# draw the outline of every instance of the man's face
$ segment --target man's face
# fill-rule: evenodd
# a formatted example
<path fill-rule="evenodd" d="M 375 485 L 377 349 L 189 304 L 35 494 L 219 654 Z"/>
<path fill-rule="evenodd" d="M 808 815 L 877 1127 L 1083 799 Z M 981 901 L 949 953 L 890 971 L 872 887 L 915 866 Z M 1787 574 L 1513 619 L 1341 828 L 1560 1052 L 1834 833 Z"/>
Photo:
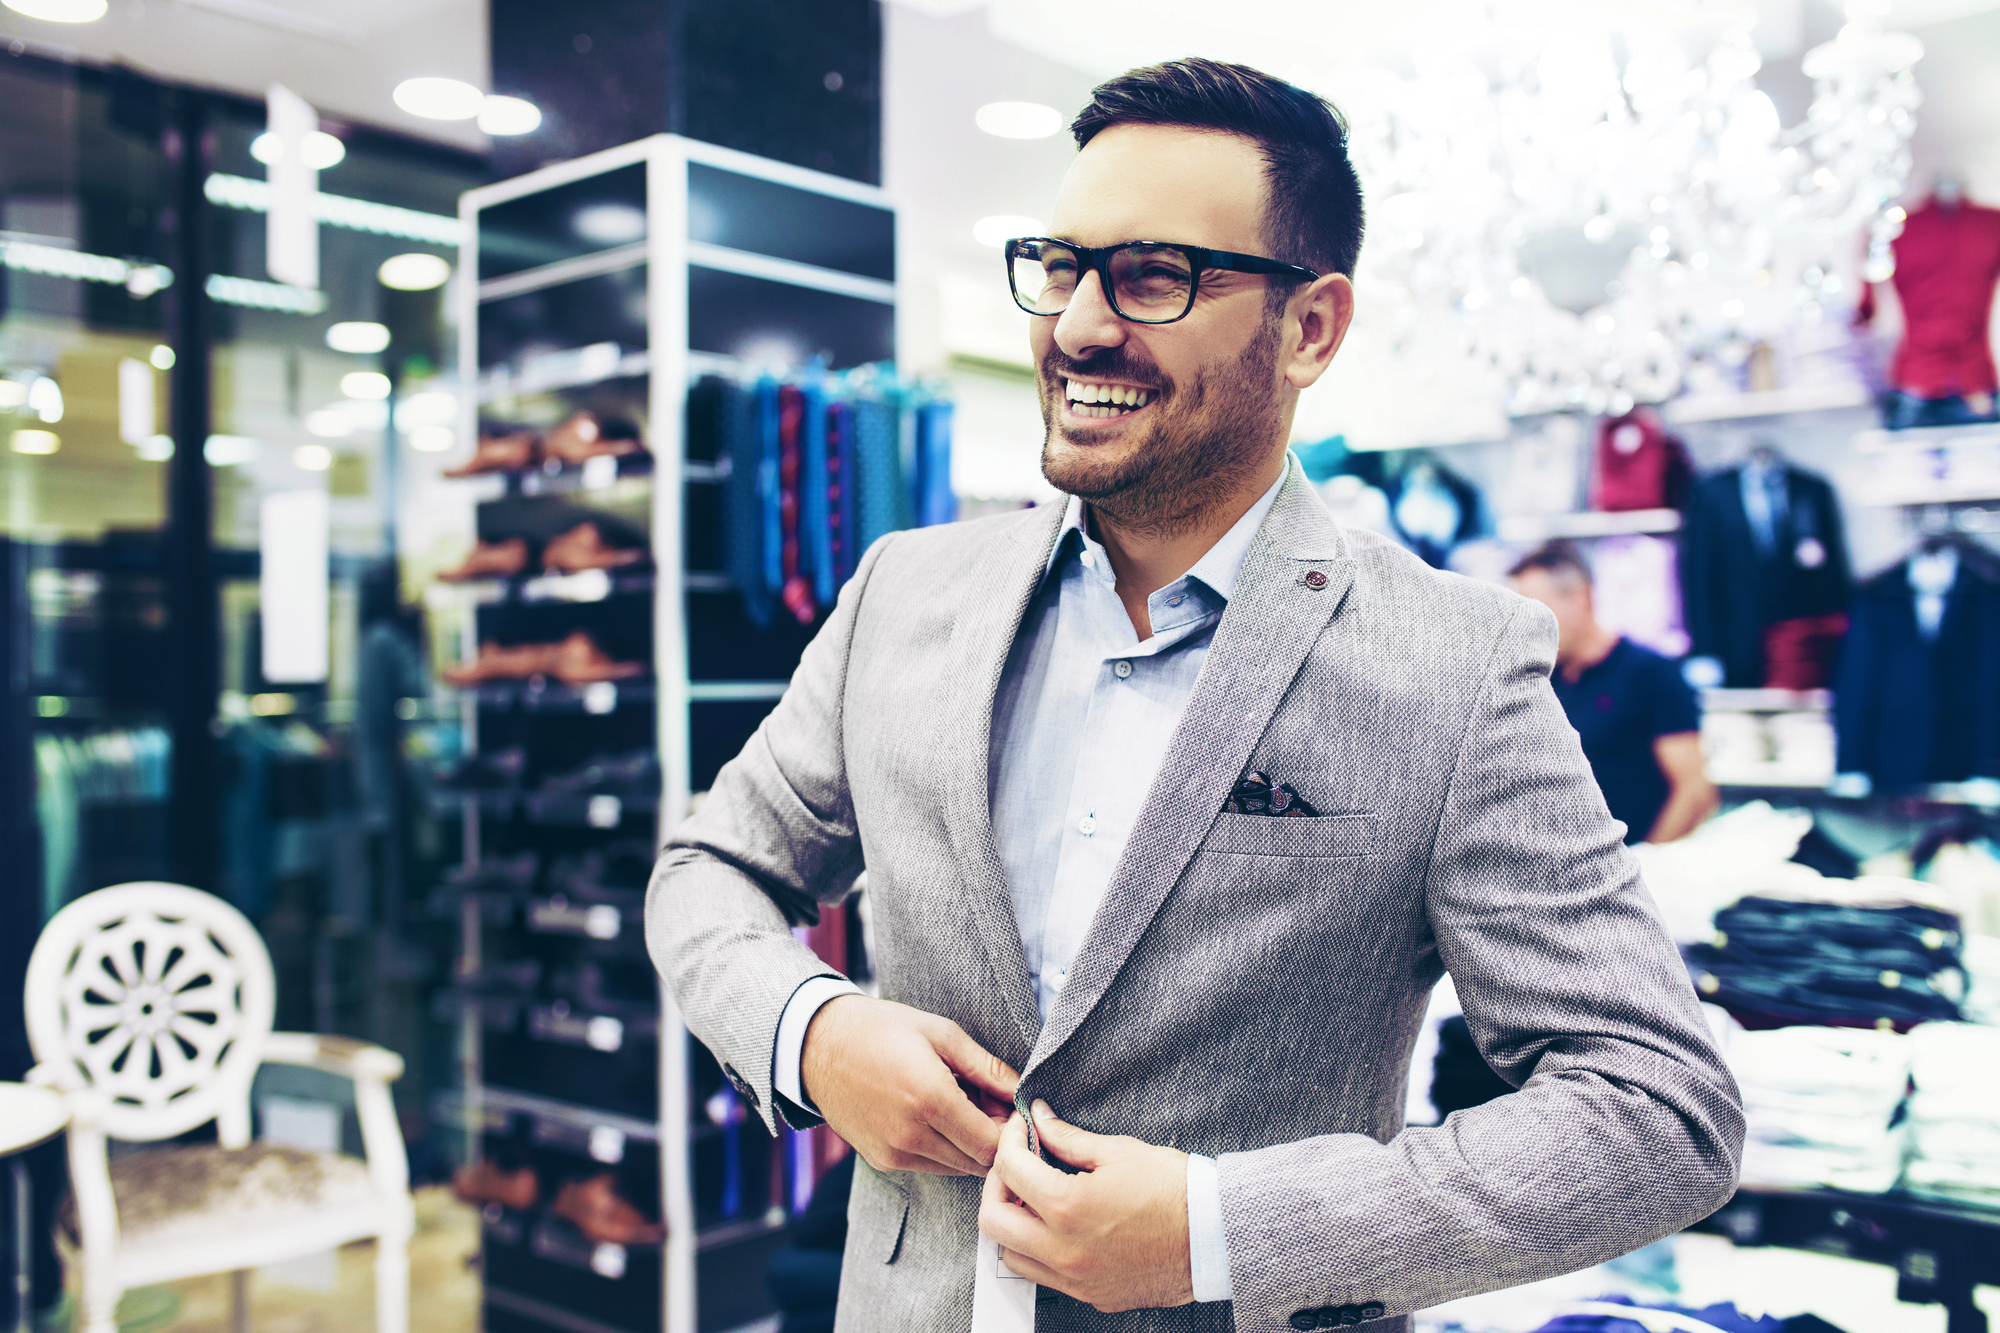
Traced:
<path fill-rule="evenodd" d="M 1062 315 L 1031 318 L 1031 346 L 1038 364 L 1045 426 L 1044 475 L 1059 489 L 1083 497 L 1121 525 L 1175 531 L 1262 472 L 1284 443 L 1293 397 L 1278 363 L 1284 321 L 1268 313 L 1269 277 L 1211 270 L 1201 273 L 1194 307 L 1182 321 L 1161 325 L 1131 323 L 1112 312 L 1096 275 L 1086 275 Z M 1050 235 L 1094 248 L 1135 240 L 1173 242 L 1269 256 L 1262 225 L 1267 191 L 1264 160 L 1253 142 L 1239 136 L 1158 126 L 1122 125 L 1101 132 L 1077 155 L 1055 204 Z M 1138 397 L 1140 405 L 1112 404 L 1116 397 Z"/>
<path fill-rule="evenodd" d="M 1585 638 L 1594 622 L 1592 590 L 1589 584 L 1570 573 L 1554 573 L 1540 569 L 1530 569 L 1512 579 L 1514 590 L 1520 594 L 1545 605 L 1554 613 L 1559 629 L 1558 655 L 1566 654 Z"/>

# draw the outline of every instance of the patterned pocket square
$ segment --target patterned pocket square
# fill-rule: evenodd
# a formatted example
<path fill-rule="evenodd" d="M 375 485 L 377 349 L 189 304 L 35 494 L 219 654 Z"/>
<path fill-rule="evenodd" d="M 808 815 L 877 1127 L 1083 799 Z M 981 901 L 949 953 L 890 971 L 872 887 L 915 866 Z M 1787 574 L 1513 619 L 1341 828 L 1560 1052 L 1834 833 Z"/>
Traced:
<path fill-rule="evenodd" d="M 1268 774 L 1250 770 L 1243 775 L 1225 802 L 1223 812 L 1275 817 L 1317 817 L 1320 813 L 1287 783 L 1273 783 Z"/>

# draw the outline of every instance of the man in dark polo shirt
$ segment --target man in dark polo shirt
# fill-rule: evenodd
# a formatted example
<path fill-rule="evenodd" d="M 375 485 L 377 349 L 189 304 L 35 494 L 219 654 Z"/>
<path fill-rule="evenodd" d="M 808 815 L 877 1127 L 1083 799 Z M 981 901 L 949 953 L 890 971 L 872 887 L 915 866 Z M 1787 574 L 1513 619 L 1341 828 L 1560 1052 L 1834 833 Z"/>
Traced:
<path fill-rule="evenodd" d="M 1627 824 L 1627 841 L 1667 842 L 1685 836 L 1717 808 L 1717 792 L 1705 773 L 1699 742 L 1700 706 L 1672 661 L 1605 628 L 1595 617 L 1591 569 L 1572 544 L 1552 541 L 1521 559 L 1509 573 L 1515 591 L 1547 606 L 1558 620 L 1559 644 L 1551 683 L 1576 732 L 1612 815 Z"/>

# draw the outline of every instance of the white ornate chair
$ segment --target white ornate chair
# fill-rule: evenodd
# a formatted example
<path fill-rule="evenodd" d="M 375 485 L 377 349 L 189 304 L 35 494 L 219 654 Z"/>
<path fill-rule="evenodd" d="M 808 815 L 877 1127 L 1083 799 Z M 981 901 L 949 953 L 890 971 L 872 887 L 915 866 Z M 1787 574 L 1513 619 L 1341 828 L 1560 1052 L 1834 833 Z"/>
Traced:
<path fill-rule="evenodd" d="M 37 1063 L 28 1080 L 63 1091 L 72 1108 L 68 1152 L 74 1197 L 59 1237 L 66 1257 L 80 1266 L 83 1333 L 115 1333 L 117 1299 L 129 1287 L 209 1273 L 233 1274 L 233 1329 L 247 1330 L 247 1270 L 370 1237 L 376 1239 L 377 1333 L 407 1333 L 407 1242 L 414 1224 L 405 1150 L 388 1088 L 404 1067 L 392 1052 L 350 1039 L 273 1031 L 274 983 L 268 952 L 251 922 L 223 901 L 188 887 L 134 882 L 89 893 L 58 912 L 39 936 L 26 978 L 26 1026 Z M 352 1079 L 366 1160 L 251 1142 L 250 1092 L 255 1070 L 265 1061 L 318 1068 Z M 174 1137 L 214 1120 L 218 1143 L 157 1148 L 108 1159 L 107 1139 L 148 1142 Z"/>

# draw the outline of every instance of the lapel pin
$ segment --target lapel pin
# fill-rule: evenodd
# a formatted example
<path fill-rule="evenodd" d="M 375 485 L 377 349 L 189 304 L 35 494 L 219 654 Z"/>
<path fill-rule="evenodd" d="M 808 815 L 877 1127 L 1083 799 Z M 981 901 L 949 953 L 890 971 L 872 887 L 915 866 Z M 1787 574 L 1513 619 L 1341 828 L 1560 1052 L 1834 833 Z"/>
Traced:
<path fill-rule="evenodd" d="M 1328 582 L 1327 574 L 1319 570 L 1314 569 L 1308 571 L 1303 577 L 1304 584 L 1309 588 L 1316 591 L 1324 589 Z"/>

